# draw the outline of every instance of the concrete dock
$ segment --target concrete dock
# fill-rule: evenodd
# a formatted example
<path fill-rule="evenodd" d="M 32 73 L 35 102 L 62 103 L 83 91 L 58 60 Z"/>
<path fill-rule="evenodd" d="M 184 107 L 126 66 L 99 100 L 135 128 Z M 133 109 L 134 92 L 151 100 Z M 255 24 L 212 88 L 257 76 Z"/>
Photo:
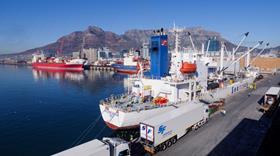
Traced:
<path fill-rule="evenodd" d="M 189 133 L 181 139 L 175 144 L 164 151 L 156 154 L 158 156 L 179 156 L 194 155 L 198 156 L 209 155 L 256 155 L 258 150 L 267 131 L 271 124 L 271 118 L 264 115 L 256 109 L 260 100 L 263 96 L 268 88 L 272 86 L 277 86 L 280 80 L 280 75 L 276 75 L 272 76 L 270 75 L 257 82 L 257 90 L 248 90 L 242 91 L 233 96 L 228 98 L 225 103 L 226 115 L 218 114 L 212 117 L 208 123 L 196 131 L 193 131 Z"/>

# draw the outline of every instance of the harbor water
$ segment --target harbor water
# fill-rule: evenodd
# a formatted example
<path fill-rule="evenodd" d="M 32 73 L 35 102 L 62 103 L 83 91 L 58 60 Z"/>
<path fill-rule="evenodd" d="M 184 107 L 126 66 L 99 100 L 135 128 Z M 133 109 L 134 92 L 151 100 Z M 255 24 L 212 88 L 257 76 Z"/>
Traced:
<path fill-rule="evenodd" d="M 125 92 L 127 83 L 123 75 L 116 75 L 112 72 L 98 71 L 69 72 L 61 71 L 48 71 L 36 70 L 26 66 L 17 66 L 1 65 L 0 70 L 0 155 L 18 155 L 22 156 L 26 155 L 30 156 L 49 155 L 56 153 L 69 148 L 75 145 L 97 138 L 101 138 L 104 136 L 111 136 L 115 133 L 109 129 L 100 117 L 99 102 L 102 99 L 108 97 L 112 94 L 119 94 Z"/>

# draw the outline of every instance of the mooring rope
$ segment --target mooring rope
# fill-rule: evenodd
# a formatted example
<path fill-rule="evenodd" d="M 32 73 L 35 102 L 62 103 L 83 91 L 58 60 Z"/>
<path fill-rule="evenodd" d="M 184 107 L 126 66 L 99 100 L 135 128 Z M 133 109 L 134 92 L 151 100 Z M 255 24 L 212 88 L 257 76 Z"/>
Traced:
<path fill-rule="evenodd" d="M 75 140 L 71 145 L 71 147 L 78 145 L 88 134 L 92 129 L 93 128 L 94 128 L 100 119 L 102 115 L 101 115 L 96 119 L 82 132 Z"/>

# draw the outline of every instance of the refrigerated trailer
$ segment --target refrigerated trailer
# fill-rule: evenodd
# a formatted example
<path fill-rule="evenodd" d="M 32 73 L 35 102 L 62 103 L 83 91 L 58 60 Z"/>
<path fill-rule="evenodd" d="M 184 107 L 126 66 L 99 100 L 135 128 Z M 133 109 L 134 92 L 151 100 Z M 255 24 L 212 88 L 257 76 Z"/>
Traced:
<path fill-rule="evenodd" d="M 153 154 L 159 151 L 162 151 L 169 147 L 188 132 L 193 129 L 197 129 L 208 121 L 209 115 L 208 105 L 198 101 L 192 101 L 177 108 L 171 111 L 144 121 L 140 125 L 140 132 L 141 142 L 143 145 L 145 150 Z"/>
<path fill-rule="evenodd" d="M 125 156 L 123 155 L 128 156 L 130 155 L 130 152 L 129 143 L 119 138 L 103 138 L 102 141 L 97 139 L 95 139 L 91 141 L 85 143 L 69 149 L 53 155 L 54 156 Z"/>
<path fill-rule="evenodd" d="M 279 102 L 280 92 L 280 87 L 270 87 L 267 91 L 264 96 L 264 103 L 261 105 L 260 110 L 264 111 L 265 112 L 269 111 L 271 108 L 276 107 L 277 103 Z"/>

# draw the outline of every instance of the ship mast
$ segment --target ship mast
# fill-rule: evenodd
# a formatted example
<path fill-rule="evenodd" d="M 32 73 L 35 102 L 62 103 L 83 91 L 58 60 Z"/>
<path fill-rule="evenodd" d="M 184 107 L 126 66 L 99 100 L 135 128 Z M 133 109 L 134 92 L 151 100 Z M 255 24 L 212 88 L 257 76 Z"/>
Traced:
<path fill-rule="evenodd" d="M 174 50 L 175 54 L 173 55 L 178 56 L 179 54 L 180 40 L 179 33 L 183 31 L 183 29 L 181 28 L 176 27 L 175 23 L 174 21 L 173 31 L 175 35 L 175 48 Z M 180 58 L 179 59 L 181 60 L 178 60 L 177 56 L 176 59 L 177 61 L 174 62 L 173 60 L 173 64 L 175 64 L 175 69 L 177 78 L 178 77 L 180 77 L 181 73 L 180 71 L 181 63 L 183 60 L 183 55 L 181 50 L 180 54 Z"/>
<path fill-rule="evenodd" d="M 175 53 L 179 53 L 179 48 L 180 42 L 179 33 L 183 31 L 184 30 L 177 27 L 176 26 L 174 21 L 173 30 L 173 31 L 175 35 L 175 50 L 174 48 Z"/>

